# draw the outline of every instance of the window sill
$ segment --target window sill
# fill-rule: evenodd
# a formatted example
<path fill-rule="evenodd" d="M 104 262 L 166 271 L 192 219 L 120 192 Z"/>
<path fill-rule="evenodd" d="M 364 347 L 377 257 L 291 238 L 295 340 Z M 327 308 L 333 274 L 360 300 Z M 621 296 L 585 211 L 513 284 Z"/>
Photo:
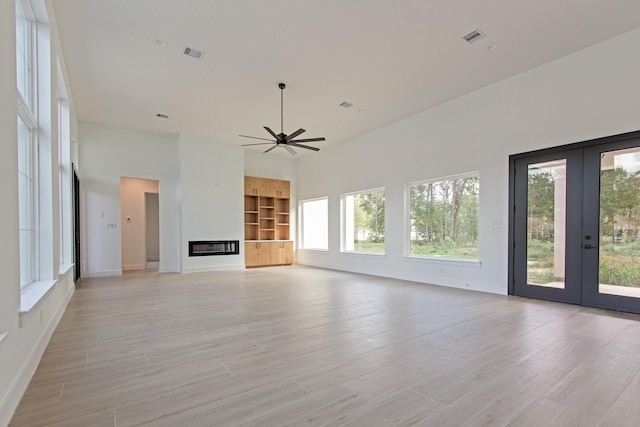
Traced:
<path fill-rule="evenodd" d="M 453 265 L 461 267 L 478 268 L 482 267 L 482 262 L 477 259 L 462 259 L 438 257 L 412 256 L 408 255 L 403 256 L 403 260 L 410 262 L 414 262 L 430 264 Z"/>
<path fill-rule="evenodd" d="M 59 267 L 59 275 L 62 276 L 66 275 L 74 266 L 74 264 L 60 264 Z"/>
<path fill-rule="evenodd" d="M 52 280 L 48 281 L 41 281 L 35 282 L 26 287 L 21 293 L 20 306 L 20 314 L 22 315 L 30 312 L 53 288 L 57 282 L 56 280 Z"/>
<path fill-rule="evenodd" d="M 346 251 L 340 251 L 341 254 L 345 254 L 349 256 L 357 256 L 376 257 L 385 258 L 387 254 L 383 253 L 366 252 Z"/>

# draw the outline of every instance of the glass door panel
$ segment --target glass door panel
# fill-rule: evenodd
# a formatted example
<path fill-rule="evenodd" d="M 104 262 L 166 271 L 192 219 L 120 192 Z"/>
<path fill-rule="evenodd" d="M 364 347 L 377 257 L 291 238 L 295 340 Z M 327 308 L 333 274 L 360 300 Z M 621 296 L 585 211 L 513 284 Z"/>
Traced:
<path fill-rule="evenodd" d="M 640 147 L 600 153 L 600 188 L 598 293 L 636 298 L 640 298 Z"/>
<path fill-rule="evenodd" d="M 510 187 L 513 212 L 510 216 L 510 232 L 512 236 L 510 255 L 510 294 L 572 303 L 593 307 L 640 313 L 640 131 L 583 143 L 514 156 L 510 159 L 512 176 Z"/>
<path fill-rule="evenodd" d="M 561 289 L 565 289 L 566 207 L 566 173 L 567 163 L 566 158 L 547 162 L 528 164 L 527 209 L 527 285 L 548 287 Z"/>
<path fill-rule="evenodd" d="M 569 150 L 531 156 L 515 160 L 513 164 L 514 174 L 512 194 L 514 204 L 513 225 L 513 259 L 512 294 L 579 304 L 581 296 L 580 290 L 581 272 L 580 263 L 582 226 L 580 217 L 582 208 L 582 192 L 570 190 L 576 186 L 582 188 L 582 152 Z"/>

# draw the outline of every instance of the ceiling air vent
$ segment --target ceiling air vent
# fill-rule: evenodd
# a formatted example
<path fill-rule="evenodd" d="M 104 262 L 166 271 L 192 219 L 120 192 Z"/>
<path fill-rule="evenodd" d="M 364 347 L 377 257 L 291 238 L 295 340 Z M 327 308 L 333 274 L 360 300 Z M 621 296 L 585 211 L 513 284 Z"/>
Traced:
<path fill-rule="evenodd" d="M 341 107 L 348 108 L 352 106 L 353 104 L 346 101 L 339 104 Z"/>
<path fill-rule="evenodd" d="M 168 119 L 169 117 L 168 115 L 160 113 L 158 113 L 157 112 L 156 117 L 164 119 Z"/>
<path fill-rule="evenodd" d="M 469 43 L 472 43 L 486 36 L 485 35 L 485 34 L 481 32 L 481 31 L 477 29 L 469 33 L 464 36 L 463 37 L 464 40 Z"/>
<path fill-rule="evenodd" d="M 184 54 L 193 58 L 198 59 L 202 59 L 204 52 L 194 49 L 187 47 L 186 47 L 184 51 Z"/>

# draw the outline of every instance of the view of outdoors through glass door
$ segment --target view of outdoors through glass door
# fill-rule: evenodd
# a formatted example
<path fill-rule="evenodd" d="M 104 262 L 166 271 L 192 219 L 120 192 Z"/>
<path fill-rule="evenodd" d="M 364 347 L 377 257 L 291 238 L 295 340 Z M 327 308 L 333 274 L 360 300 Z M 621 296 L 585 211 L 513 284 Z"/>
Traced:
<path fill-rule="evenodd" d="M 510 254 L 512 262 L 509 273 L 509 292 L 515 295 L 630 312 L 640 314 L 640 132 L 615 136 L 511 156 L 510 163 L 512 178 L 510 185 L 510 197 L 513 204 L 510 216 Z"/>
<path fill-rule="evenodd" d="M 528 165 L 527 218 L 527 285 L 541 286 L 564 289 L 565 285 L 566 207 L 566 177 L 567 163 L 566 158 L 552 161 Z"/>
<path fill-rule="evenodd" d="M 600 206 L 599 237 L 599 293 L 640 298 L 640 148 L 634 148 L 602 153 L 600 161 Z"/>

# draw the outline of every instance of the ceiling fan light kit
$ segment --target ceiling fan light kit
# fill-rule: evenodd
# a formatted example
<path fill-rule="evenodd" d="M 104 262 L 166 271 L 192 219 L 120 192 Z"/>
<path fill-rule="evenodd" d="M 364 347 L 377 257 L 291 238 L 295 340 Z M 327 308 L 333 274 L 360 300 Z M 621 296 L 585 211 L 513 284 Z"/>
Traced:
<path fill-rule="evenodd" d="M 269 145 L 274 144 L 263 153 L 267 153 L 280 146 L 284 148 L 292 155 L 297 155 L 297 153 L 293 148 L 293 147 L 306 149 L 314 151 L 319 151 L 319 148 L 301 144 L 302 142 L 306 143 L 313 142 L 325 141 L 325 137 L 302 139 L 294 139 L 306 131 L 302 128 L 301 128 L 287 136 L 283 130 L 283 92 L 286 87 L 285 83 L 281 82 L 277 84 L 281 92 L 281 131 L 278 135 L 271 129 L 265 125 L 264 128 L 274 139 L 270 139 L 243 135 L 238 135 L 242 137 L 267 141 L 269 142 L 246 144 L 241 146 Z"/>

